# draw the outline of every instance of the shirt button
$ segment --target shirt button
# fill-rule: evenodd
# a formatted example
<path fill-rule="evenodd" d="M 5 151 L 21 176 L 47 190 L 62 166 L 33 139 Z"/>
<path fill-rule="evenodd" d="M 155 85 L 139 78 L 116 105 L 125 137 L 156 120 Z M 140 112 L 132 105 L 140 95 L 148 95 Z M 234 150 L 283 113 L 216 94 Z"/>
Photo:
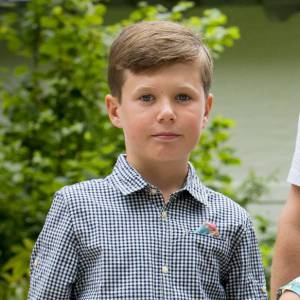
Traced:
<path fill-rule="evenodd" d="M 150 188 L 150 191 L 149 191 L 151 195 L 153 195 L 157 194 L 157 189 L 155 188 Z"/>
<path fill-rule="evenodd" d="M 167 274 L 169 272 L 168 267 L 169 266 L 162 266 L 162 273 Z"/>
<path fill-rule="evenodd" d="M 33 263 L 33 266 L 36 267 L 39 265 L 39 258 L 38 257 L 36 258 L 35 259 Z"/>
<path fill-rule="evenodd" d="M 267 292 L 267 290 L 265 286 L 261 287 L 261 290 L 262 294 L 266 294 Z"/>
<path fill-rule="evenodd" d="M 167 220 L 168 216 L 168 215 L 167 211 L 162 211 L 161 215 L 162 219 L 163 220 Z"/>

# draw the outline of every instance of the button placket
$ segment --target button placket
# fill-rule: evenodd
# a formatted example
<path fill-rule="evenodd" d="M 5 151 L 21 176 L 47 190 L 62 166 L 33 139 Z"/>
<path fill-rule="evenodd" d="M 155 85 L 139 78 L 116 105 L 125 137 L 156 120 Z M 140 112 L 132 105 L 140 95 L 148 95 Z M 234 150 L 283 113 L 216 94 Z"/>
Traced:
<path fill-rule="evenodd" d="M 170 224 L 170 207 L 169 203 L 163 205 L 160 211 L 161 224 L 162 232 L 162 253 L 161 251 L 162 256 L 161 263 L 161 275 L 162 279 L 161 284 L 162 282 L 163 299 L 167 299 L 168 297 L 168 292 L 170 288 L 171 283 L 170 280 L 171 280 L 170 273 L 170 259 L 169 255 L 170 255 L 171 240 L 170 233 L 171 235 Z"/>
<path fill-rule="evenodd" d="M 152 202 L 155 206 L 159 215 L 161 232 L 160 236 L 162 245 L 159 271 L 161 275 L 160 283 L 161 285 L 162 298 L 165 299 L 168 290 L 170 285 L 170 258 L 173 237 L 172 239 L 172 235 L 173 233 L 170 227 L 170 208 L 174 205 L 170 205 L 170 202 L 173 201 L 176 196 L 172 194 L 170 195 L 170 199 L 168 203 L 164 203 L 162 193 L 156 187 L 149 185 L 148 188 L 148 194 L 151 200 L 157 200 Z"/>

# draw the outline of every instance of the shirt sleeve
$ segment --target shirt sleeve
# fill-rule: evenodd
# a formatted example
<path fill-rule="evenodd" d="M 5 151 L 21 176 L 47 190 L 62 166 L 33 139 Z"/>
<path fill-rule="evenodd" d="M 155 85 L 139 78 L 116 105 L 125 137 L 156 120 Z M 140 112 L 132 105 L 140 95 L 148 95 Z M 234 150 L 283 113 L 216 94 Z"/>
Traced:
<path fill-rule="evenodd" d="M 294 154 L 292 162 L 288 176 L 288 182 L 295 185 L 300 186 L 300 115 L 299 113 L 298 130 L 296 140 L 296 142 Z"/>
<path fill-rule="evenodd" d="M 72 299 L 72 286 L 76 279 L 76 272 L 78 260 L 77 247 L 77 242 L 74 235 L 73 228 L 67 204 L 59 191 L 55 196 L 44 226 L 33 249 L 30 265 L 30 286 L 28 300 L 35 300 L 39 299 L 48 300 Z"/>
<path fill-rule="evenodd" d="M 241 237 L 233 249 L 234 253 L 230 262 L 230 267 L 225 287 L 226 293 L 226 299 L 261 300 L 267 300 L 267 295 L 264 271 L 256 237 L 250 219 L 248 222 Z"/>

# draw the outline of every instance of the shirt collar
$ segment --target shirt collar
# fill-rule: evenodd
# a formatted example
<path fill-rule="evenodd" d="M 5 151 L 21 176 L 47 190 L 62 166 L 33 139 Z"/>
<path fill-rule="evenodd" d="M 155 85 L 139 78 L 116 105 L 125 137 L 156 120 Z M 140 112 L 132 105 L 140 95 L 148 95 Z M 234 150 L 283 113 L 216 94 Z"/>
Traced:
<path fill-rule="evenodd" d="M 128 162 L 125 154 L 120 154 L 111 175 L 113 182 L 123 195 L 127 195 L 131 194 L 135 192 L 151 186 Z M 188 174 L 184 186 L 179 190 L 182 191 L 187 190 L 194 198 L 203 204 L 208 205 L 208 197 L 207 188 L 203 185 L 198 177 L 194 168 L 189 161 Z"/>
<path fill-rule="evenodd" d="M 209 204 L 207 188 L 203 185 L 196 173 L 196 171 L 192 164 L 189 161 L 188 166 L 188 173 L 187 178 L 185 184 L 181 190 L 186 190 L 197 200 L 203 204 L 207 205 Z"/>

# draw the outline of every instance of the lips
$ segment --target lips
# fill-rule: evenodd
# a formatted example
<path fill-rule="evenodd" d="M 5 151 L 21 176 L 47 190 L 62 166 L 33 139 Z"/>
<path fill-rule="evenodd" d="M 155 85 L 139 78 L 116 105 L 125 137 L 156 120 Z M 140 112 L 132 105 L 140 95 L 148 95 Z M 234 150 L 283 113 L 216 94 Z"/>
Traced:
<path fill-rule="evenodd" d="M 159 133 L 151 135 L 154 136 L 178 136 L 180 135 L 172 132 L 161 132 Z"/>
<path fill-rule="evenodd" d="M 161 132 L 159 133 L 151 135 L 154 137 L 154 138 L 166 140 L 170 140 L 178 138 L 181 135 L 171 132 Z"/>

